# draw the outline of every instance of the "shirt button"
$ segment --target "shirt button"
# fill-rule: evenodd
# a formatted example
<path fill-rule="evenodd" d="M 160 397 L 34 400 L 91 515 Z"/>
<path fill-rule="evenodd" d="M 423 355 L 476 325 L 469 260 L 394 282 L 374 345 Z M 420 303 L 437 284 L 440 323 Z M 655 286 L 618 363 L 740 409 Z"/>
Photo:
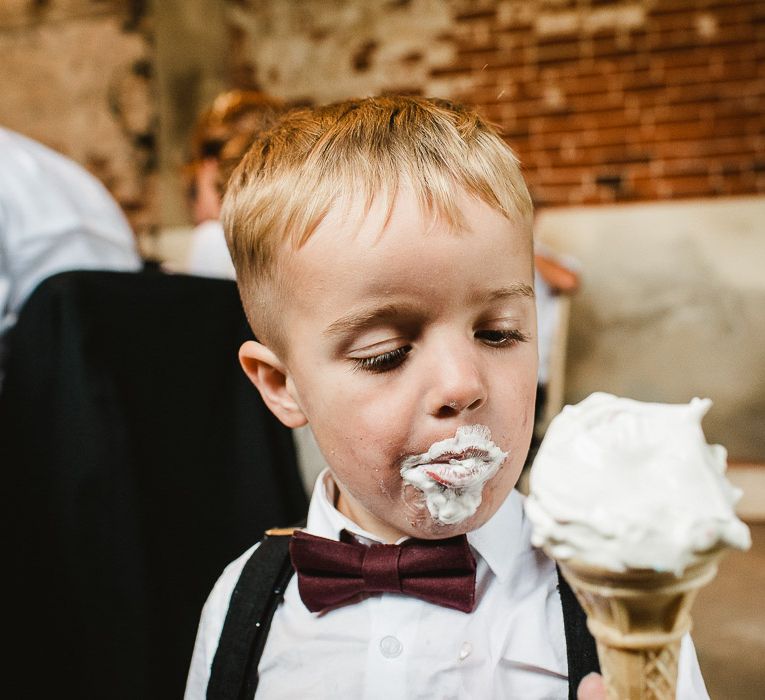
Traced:
<path fill-rule="evenodd" d="M 379 644 L 382 655 L 386 658 L 395 658 L 399 656 L 404 648 L 402 644 L 395 636 L 386 636 L 381 639 Z"/>

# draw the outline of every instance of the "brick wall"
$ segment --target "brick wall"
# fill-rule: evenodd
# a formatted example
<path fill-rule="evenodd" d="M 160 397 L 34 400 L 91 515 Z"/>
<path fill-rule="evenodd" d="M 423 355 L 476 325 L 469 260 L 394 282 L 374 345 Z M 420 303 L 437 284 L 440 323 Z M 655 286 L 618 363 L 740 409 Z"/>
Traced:
<path fill-rule="evenodd" d="M 760 0 L 645 0 L 639 1 L 565 0 L 449 1 L 405 0 L 383 3 L 334 0 L 305 0 L 299 4 L 229 1 L 233 81 L 256 86 L 286 97 L 321 101 L 386 90 L 440 95 L 471 103 L 503 128 L 509 142 L 519 152 L 537 205 L 551 205 L 765 193 L 765 4 Z"/>
<path fill-rule="evenodd" d="M 765 192 L 765 4 L 760 0 L 687 0 L 628 2 L 567 2 L 544 0 L 539 2 L 461 3 L 454 13 L 453 37 L 458 51 L 453 63 L 434 72 L 448 80 L 467 78 L 470 84 L 455 96 L 478 105 L 487 116 L 499 123 L 523 160 L 535 198 L 540 205 L 713 196 Z"/>

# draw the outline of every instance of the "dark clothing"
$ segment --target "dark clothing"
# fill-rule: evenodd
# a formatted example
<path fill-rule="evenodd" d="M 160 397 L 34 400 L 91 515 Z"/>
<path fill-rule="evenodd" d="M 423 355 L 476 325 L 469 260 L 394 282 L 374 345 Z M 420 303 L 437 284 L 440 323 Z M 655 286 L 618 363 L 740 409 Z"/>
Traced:
<path fill-rule="evenodd" d="M 73 272 L 48 278 L 29 299 L 8 339 L 6 379 L 0 398 L 0 459 L 6 480 L 6 558 L 11 583 L 8 637 L 14 642 L 5 683 L 8 698 L 70 696 L 121 700 L 181 698 L 200 610 L 221 569 L 274 522 L 292 522 L 306 514 L 307 502 L 297 468 L 291 434 L 271 415 L 238 366 L 237 349 L 250 336 L 234 282 L 172 275 L 139 273 Z"/>

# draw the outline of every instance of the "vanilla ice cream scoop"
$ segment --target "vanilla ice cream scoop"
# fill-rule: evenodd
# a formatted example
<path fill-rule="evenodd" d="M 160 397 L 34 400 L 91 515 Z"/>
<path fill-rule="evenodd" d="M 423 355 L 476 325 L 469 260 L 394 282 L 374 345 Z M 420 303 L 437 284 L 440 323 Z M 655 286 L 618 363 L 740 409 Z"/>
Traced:
<path fill-rule="evenodd" d="M 700 423 L 712 403 L 709 399 L 694 399 L 688 404 L 646 403 L 597 392 L 575 406 L 566 406 L 550 425 L 532 468 L 526 509 L 533 526 L 533 543 L 546 549 L 558 561 L 573 559 L 614 571 L 629 569 L 650 569 L 681 574 L 702 553 L 725 547 L 747 549 L 751 543 L 748 527 L 735 516 L 734 506 L 741 494 L 725 479 L 726 451 L 721 445 L 707 445 Z"/>

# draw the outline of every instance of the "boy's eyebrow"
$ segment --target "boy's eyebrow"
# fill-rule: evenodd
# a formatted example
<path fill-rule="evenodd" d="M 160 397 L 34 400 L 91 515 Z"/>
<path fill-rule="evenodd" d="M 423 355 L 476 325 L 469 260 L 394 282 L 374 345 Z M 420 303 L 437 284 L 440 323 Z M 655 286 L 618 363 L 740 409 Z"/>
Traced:
<path fill-rule="evenodd" d="M 385 320 L 398 317 L 415 315 L 418 311 L 413 307 L 388 303 L 365 310 L 355 311 L 343 316 L 332 323 L 325 329 L 324 335 L 329 336 L 351 334 Z M 534 299 L 535 295 L 532 287 L 523 283 L 515 283 L 508 286 L 499 288 L 486 293 L 475 294 L 468 300 L 472 304 L 485 304 L 509 298 L 523 297 Z"/>
<path fill-rule="evenodd" d="M 377 322 L 396 317 L 400 317 L 402 313 L 413 312 L 411 308 L 393 304 L 384 304 L 367 310 L 355 311 L 343 316 L 332 323 L 325 329 L 324 334 L 329 336 L 346 334 L 363 329 L 375 324 Z"/>
<path fill-rule="evenodd" d="M 482 293 L 474 295 L 470 300 L 472 303 L 481 304 L 488 303 L 514 297 L 526 297 L 532 299 L 536 298 L 532 287 L 524 283 L 514 283 L 510 285 L 493 290 L 487 293 Z"/>

